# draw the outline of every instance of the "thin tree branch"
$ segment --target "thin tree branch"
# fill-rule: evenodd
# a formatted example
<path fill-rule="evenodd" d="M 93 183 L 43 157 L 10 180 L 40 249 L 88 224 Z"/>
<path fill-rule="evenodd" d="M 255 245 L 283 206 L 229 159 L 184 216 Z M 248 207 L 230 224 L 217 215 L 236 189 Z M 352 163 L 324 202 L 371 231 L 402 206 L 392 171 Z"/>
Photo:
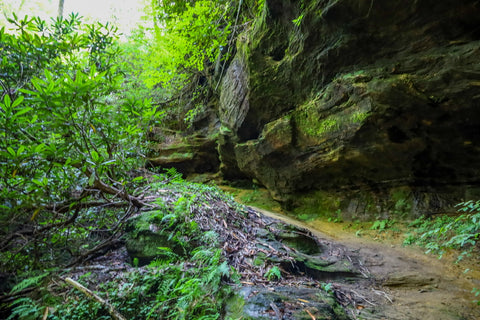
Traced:
<path fill-rule="evenodd" d="M 102 298 L 93 292 L 76 281 L 68 277 L 64 279 L 66 283 L 70 284 L 70 285 L 79 290 L 86 295 L 91 298 L 97 301 L 104 306 L 105 306 L 112 317 L 117 320 L 128 320 L 116 310 L 112 305 Z"/>

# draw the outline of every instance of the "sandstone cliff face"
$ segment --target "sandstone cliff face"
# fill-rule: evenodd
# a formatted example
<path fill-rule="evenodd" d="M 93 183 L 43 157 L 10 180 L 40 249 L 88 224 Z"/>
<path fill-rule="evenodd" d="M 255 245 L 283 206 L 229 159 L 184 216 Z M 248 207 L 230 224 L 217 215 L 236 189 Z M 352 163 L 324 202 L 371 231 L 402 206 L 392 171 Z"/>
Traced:
<path fill-rule="evenodd" d="M 222 172 L 226 178 L 248 177 L 256 179 L 270 190 L 273 197 L 301 213 L 321 214 L 341 209 L 347 217 L 376 217 L 394 214 L 425 214 L 437 212 L 465 198 L 479 198 L 478 186 L 480 179 L 480 1 L 466 0 L 449 1 L 307 0 L 301 1 L 267 0 L 262 16 L 238 39 L 237 52 L 223 80 L 218 117 L 222 123 L 218 147 Z"/>

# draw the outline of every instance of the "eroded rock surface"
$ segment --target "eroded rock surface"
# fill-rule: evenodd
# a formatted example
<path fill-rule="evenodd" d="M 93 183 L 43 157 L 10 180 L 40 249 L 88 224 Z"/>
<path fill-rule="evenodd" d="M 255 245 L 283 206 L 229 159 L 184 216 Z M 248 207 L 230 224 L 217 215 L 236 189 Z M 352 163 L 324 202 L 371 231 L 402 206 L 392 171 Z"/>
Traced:
<path fill-rule="evenodd" d="M 464 197 L 478 196 L 480 144 L 480 90 L 480 31 L 477 27 L 480 7 L 477 1 L 442 1 L 424 0 L 406 3 L 391 1 L 350 0 L 334 1 L 304 1 L 302 9 L 299 2 L 285 1 L 267 1 L 262 17 L 237 41 L 237 53 L 223 81 L 220 117 L 223 127 L 219 141 L 219 152 L 223 173 L 227 178 L 246 176 L 255 179 L 268 188 L 274 198 L 282 202 L 289 208 L 302 207 L 315 211 L 342 209 L 347 217 L 369 218 L 392 214 L 405 216 L 444 210 Z M 299 24 L 291 21 L 301 17 Z"/>
<path fill-rule="evenodd" d="M 150 166 L 155 166 L 165 168 L 175 168 L 179 172 L 186 175 L 190 174 L 210 172 L 216 172 L 219 168 L 219 164 L 218 153 L 216 147 L 216 140 L 214 136 L 202 135 L 199 134 L 183 137 L 177 133 L 173 134 L 163 132 L 157 135 L 161 136 L 161 141 L 157 141 L 152 147 L 151 156 L 147 159 Z"/>

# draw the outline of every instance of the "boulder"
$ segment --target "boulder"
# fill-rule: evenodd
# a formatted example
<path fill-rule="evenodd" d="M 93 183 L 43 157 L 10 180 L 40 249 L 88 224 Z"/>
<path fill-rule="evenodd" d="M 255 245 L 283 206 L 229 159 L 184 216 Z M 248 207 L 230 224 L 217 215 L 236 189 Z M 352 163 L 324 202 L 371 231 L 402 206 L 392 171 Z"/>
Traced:
<path fill-rule="evenodd" d="M 139 266 L 146 265 L 158 258 L 163 259 L 171 259 L 171 255 L 184 255 L 186 248 L 177 241 L 173 235 L 172 227 L 167 215 L 158 211 L 150 211 L 142 213 L 127 220 L 125 231 L 125 243 L 128 254 L 132 261 L 136 261 Z"/>

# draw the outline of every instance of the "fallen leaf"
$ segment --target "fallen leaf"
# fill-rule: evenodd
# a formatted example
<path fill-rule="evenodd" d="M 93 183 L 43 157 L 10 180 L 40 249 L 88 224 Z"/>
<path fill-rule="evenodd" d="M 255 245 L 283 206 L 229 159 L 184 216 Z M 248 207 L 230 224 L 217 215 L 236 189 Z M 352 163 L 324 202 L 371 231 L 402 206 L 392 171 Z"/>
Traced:
<path fill-rule="evenodd" d="M 33 221 L 36 217 L 40 211 L 40 208 L 37 208 L 34 212 L 30 220 Z"/>

